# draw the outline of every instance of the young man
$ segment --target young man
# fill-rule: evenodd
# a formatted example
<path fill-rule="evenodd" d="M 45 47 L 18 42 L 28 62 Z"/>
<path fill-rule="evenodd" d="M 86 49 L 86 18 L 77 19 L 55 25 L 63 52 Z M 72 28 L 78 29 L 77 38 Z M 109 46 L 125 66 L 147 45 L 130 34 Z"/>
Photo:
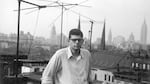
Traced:
<path fill-rule="evenodd" d="M 69 46 L 66 48 L 61 49 L 57 51 L 56 52 L 52 57 L 50 60 L 43 73 L 42 76 L 41 81 L 42 79 L 42 84 L 89 84 L 91 82 L 90 77 L 90 64 L 91 56 L 89 51 L 85 49 L 82 49 L 81 47 L 84 41 L 83 38 L 83 33 L 78 29 L 72 29 L 69 33 Z"/>

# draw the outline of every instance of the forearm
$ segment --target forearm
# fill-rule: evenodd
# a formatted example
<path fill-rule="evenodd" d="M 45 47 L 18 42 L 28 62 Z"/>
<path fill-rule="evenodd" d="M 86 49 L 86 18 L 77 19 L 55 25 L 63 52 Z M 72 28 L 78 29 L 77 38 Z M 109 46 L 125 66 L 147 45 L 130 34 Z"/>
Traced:
<path fill-rule="evenodd" d="M 41 84 L 53 84 L 53 82 L 51 78 L 46 78 L 42 77 L 41 80 Z"/>
<path fill-rule="evenodd" d="M 43 71 L 41 80 L 42 84 L 55 84 L 55 78 L 54 78 L 57 72 L 60 68 L 60 63 L 61 65 L 60 60 L 57 55 L 58 54 L 54 54 L 54 57 L 53 55 L 49 62 L 45 68 L 45 70 Z"/>

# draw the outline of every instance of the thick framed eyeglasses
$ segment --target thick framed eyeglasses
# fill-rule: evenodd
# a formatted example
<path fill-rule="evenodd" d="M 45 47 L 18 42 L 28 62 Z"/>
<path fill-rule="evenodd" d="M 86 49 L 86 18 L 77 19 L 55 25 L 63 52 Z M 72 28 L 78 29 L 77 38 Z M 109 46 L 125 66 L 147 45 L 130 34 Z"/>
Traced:
<path fill-rule="evenodd" d="M 78 41 L 79 42 L 83 41 L 83 39 L 69 39 L 72 40 L 74 42 Z"/>

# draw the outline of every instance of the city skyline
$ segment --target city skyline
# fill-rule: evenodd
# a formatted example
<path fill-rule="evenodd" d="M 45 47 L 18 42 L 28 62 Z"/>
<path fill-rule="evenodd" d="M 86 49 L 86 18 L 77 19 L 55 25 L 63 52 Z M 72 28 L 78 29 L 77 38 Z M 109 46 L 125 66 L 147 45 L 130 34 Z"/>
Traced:
<path fill-rule="evenodd" d="M 80 16 L 81 23 L 80 25 L 85 37 L 88 37 L 88 32 L 90 29 L 90 23 L 86 23 L 82 22 L 82 20 L 90 21 L 86 18 L 82 16 L 83 14 L 84 15 L 92 19 L 97 21 L 101 21 L 106 20 L 106 37 L 108 37 L 109 30 L 111 29 L 113 38 L 118 36 L 120 35 L 128 39 L 128 38 L 132 31 L 136 41 L 140 41 L 140 34 L 142 25 L 145 19 L 147 26 L 147 43 L 150 44 L 150 37 L 149 39 L 150 33 L 150 28 L 149 30 L 150 24 L 150 9 L 149 11 L 150 5 L 150 1 L 148 0 L 112 0 L 114 1 L 108 0 L 98 0 L 100 1 L 94 0 L 88 0 L 82 5 L 92 6 L 90 7 L 85 7 L 77 6 L 71 9 L 72 10 L 78 12 L 76 13 L 80 13 L 81 17 Z M 61 11 L 61 7 L 57 7 L 59 8 L 53 8 L 41 9 L 39 12 L 39 16 L 37 11 L 30 13 L 30 12 L 35 10 L 31 10 L 21 11 L 21 30 L 26 31 L 24 32 L 29 32 L 35 36 L 42 36 L 48 38 L 50 34 L 49 34 L 52 27 L 51 23 L 52 25 L 53 21 L 56 26 L 56 31 L 58 35 L 60 32 L 60 17 L 55 21 L 54 21 L 58 15 L 60 15 Z M 4 1 L 0 1 L 0 10 L 2 13 L 0 14 L 0 18 L 2 18 L 0 21 L 0 32 L 8 34 L 12 32 L 12 33 L 16 33 L 17 31 L 17 12 L 16 12 L 12 10 L 17 10 L 17 0 L 15 1 L 6 0 Z M 63 33 L 67 36 L 70 29 L 75 28 L 79 25 L 78 24 L 79 15 L 75 14 L 68 10 L 64 12 L 64 16 Z M 94 22 L 93 29 L 93 36 L 92 41 L 96 41 L 97 38 L 101 38 L 103 26 L 103 24 L 95 23 Z M 60 0 L 61 2 L 74 3 L 78 3 L 83 1 L 85 0 L 71 0 L 73 1 Z M 39 2 L 36 4 L 50 4 L 50 2 L 44 2 L 36 0 L 33 0 L 32 2 Z M 33 7 L 33 6 L 22 3 L 20 7 L 25 8 Z M 39 17 L 37 22 L 37 19 L 38 15 Z M 26 0 L 30 2 L 31 0 Z"/>
<path fill-rule="evenodd" d="M 60 34 L 56 32 L 55 27 L 55 25 L 53 25 L 51 32 L 49 34 L 49 38 L 46 38 L 42 36 L 34 36 L 31 34 L 29 33 L 31 32 L 25 32 L 21 30 L 20 33 L 20 40 L 31 40 L 32 37 L 34 39 L 32 40 L 37 40 L 37 39 L 42 41 L 42 39 L 44 43 L 45 40 L 49 41 L 50 44 L 55 44 L 59 45 L 60 38 Z M 133 33 L 131 33 L 127 39 L 123 36 L 119 35 L 115 37 L 112 37 L 112 34 L 110 29 L 108 37 L 105 37 L 105 42 L 107 45 L 111 45 L 119 43 L 125 43 L 132 42 L 140 44 L 144 44 L 139 40 L 136 40 Z M 10 39 L 8 38 L 14 38 L 15 43 L 17 39 L 17 33 L 12 33 L 8 34 L 0 32 L 0 38 L 1 42 L 2 40 L 6 40 L 6 41 Z M 101 43 L 101 39 L 103 38 L 98 38 L 94 41 L 92 41 L 92 44 L 99 44 Z M 64 37 L 66 38 L 62 40 L 66 42 L 67 40 L 67 36 L 63 33 L 62 32 L 63 39 Z M 84 38 L 85 40 L 89 40 L 91 38 L 85 37 Z M 29 39 L 26 38 L 29 37 Z"/>

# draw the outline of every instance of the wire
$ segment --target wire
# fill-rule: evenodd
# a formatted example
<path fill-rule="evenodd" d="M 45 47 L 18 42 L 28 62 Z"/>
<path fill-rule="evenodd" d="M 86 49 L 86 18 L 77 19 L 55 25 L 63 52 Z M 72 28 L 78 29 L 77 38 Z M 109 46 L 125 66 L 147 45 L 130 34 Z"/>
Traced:
<path fill-rule="evenodd" d="M 69 10 L 72 12 L 83 17 L 92 21 L 97 22 L 97 21 L 90 18 L 82 14 L 72 10 Z M 54 19 L 50 25 L 52 25 L 55 21 L 56 23 L 56 21 L 61 15 L 61 14 L 57 16 L 56 19 Z M 64 14 L 66 11 L 68 10 L 64 10 Z"/>
<path fill-rule="evenodd" d="M 26 15 L 36 11 L 40 9 L 35 9 L 25 14 Z"/>
<path fill-rule="evenodd" d="M 60 13 L 52 22 L 49 26 L 53 25 L 60 17 L 61 15 Z"/>
<path fill-rule="evenodd" d="M 89 0 L 87 0 L 80 2 L 79 5 L 84 3 L 88 1 Z M 73 6 L 69 8 L 68 9 L 68 10 L 76 6 L 75 4 L 74 6 Z"/>
<path fill-rule="evenodd" d="M 37 20 L 36 18 L 35 28 L 33 34 L 33 38 L 31 40 L 30 47 L 29 45 L 28 57 L 30 55 L 33 42 L 35 34 L 36 34 L 36 30 L 38 26 L 38 23 L 40 10 L 39 10 L 37 14 Z"/>
<path fill-rule="evenodd" d="M 68 9 L 69 10 L 72 12 L 78 15 L 80 15 L 85 18 L 88 19 L 89 19 L 96 22 L 96 21 L 86 16 L 72 10 L 71 10 L 70 9 L 77 6 L 78 5 L 75 5 L 69 8 L 64 7 L 66 10 L 64 10 L 64 14 Z M 56 20 L 61 16 L 61 12 L 56 18 L 57 19 L 54 19 L 50 25 L 51 26 L 55 21 L 56 23 Z M 84 3 L 88 1 L 89 0 L 87 0 L 80 2 L 79 5 Z M 56 3 L 60 5 L 61 4 L 57 2 L 59 1 L 55 2 Z"/>

